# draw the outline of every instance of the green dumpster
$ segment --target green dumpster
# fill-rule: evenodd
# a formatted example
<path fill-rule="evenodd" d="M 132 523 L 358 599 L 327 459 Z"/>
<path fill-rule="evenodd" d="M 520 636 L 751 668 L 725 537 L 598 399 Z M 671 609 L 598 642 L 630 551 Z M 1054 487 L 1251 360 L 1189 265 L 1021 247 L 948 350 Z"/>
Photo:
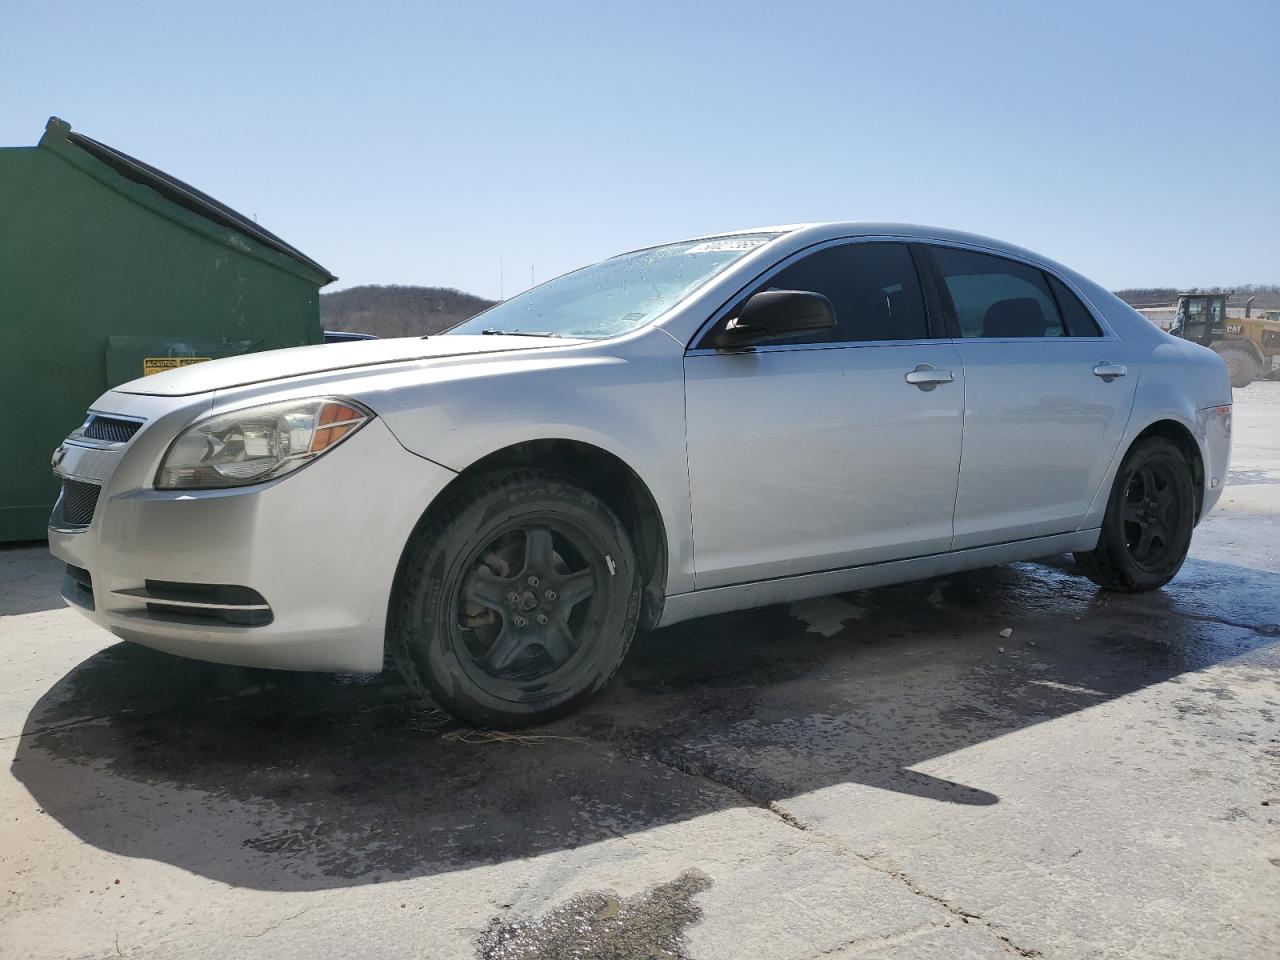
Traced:
<path fill-rule="evenodd" d="M 328 270 L 247 218 L 181 181 L 99 142 L 72 131 L 66 123 L 52 117 L 37 147 L 0 148 L 0 404 L 10 435 L 0 458 L 0 541 L 42 538 L 57 490 L 48 461 L 53 450 L 84 418 L 86 407 L 107 388 L 147 374 L 206 359 L 323 341 L 318 308 L 320 287 L 336 279 Z"/>

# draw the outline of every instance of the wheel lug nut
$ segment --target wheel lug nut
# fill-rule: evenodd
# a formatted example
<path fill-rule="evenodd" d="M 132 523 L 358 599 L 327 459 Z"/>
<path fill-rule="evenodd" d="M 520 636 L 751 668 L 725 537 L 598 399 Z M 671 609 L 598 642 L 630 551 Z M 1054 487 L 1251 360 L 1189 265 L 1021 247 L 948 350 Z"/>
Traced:
<path fill-rule="evenodd" d="M 527 581 L 530 586 L 534 587 L 538 586 L 540 582 L 538 576 L 529 576 Z"/>
<path fill-rule="evenodd" d="M 546 625 L 548 622 L 548 617 L 544 614 L 538 614 L 536 620 L 539 625 Z"/>
<path fill-rule="evenodd" d="M 508 600 L 513 604 L 518 604 L 521 598 L 519 592 L 513 592 L 508 595 Z"/>
<path fill-rule="evenodd" d="M 513 618 L 513 622 L 516 627 L 522 627 L 526 626 L 527 622 L 526 618 L 522 616 L 517 616 Z"/>
<path fill-rule="evenodd" d="M 544 592 L 544 598 L 548 601 L 553 601 L 557 599 L 557 595 L 555 591 L 549 589 Z"/>

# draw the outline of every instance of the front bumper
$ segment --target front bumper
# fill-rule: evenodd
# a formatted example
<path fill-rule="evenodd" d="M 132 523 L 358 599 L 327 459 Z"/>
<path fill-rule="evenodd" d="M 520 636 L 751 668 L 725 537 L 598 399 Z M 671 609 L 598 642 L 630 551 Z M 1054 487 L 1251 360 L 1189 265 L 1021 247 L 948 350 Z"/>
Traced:
<path fill-rule="evenodd" d="M 172 432 L 144 430 L 120 452 L 69 446 L 58 472 L 64 477 L 101 485 L 91 523 L 80 529 L 66 529 L 56 506 L 49 534 L 51 552 L 69 565 L 62 592 L 68 603 L 118 637 L 182 656 L 235 665 L 338 672 L 377 672 L 382 668 L 387 609 L 395 573 L 405 542 L 426 507 L 456 474 L 403 449 L 380 419 L 373 420 L 348 440 L 304 469 L 265 484 L 232 490 L 158 491 L 149 485 Z M 233 587 L 242 592 L 209 591 L 214 587 Z"/>

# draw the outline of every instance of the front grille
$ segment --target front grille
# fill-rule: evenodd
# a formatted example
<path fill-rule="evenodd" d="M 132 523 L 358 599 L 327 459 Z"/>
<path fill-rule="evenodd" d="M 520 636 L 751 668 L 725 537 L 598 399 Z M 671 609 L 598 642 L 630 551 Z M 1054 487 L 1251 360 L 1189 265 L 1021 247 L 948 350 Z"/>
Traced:
<path fill-rule="evenodd" d="M 88 439 L 118 443 L 125 443 L 133 437 L 141 426 L 138 422 L 130 420 L 97 414 L 92 414 L 84 429 L 82 436 Z"/>
<path fill-rule="evenodd" d="M 72 526 L 88 526 L 93 518 L 101 487 L 97 484 L 71 479 L 62 479 L 62 519 L 65 524 Z"/>

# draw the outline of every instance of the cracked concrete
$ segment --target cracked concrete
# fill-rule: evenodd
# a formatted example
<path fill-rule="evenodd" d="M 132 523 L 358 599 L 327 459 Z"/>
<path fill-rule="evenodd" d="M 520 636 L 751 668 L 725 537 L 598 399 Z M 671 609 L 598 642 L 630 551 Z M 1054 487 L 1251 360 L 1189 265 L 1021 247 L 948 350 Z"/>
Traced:
<path fill-rule="evenodd" d="M 57 567 L 40 548 L 0 549 L 0 760 L 0 955 L 6 957 L 441 957 L 525 957 L 684 956 L 696 960 L 848 958 L 1268 958 L 1280 953 L 1280 493 L 1280 384 L 1256 384 L 1237 397 L 1234 483 L 1196 534 L 1192 560 L 1168 589 L 1138 598 L 1100 594 L 1063 558 L 689 623 L 639 638 L 617 681 L 583 712 L 521 741 L 473 742 L 389 677 L 325 677 L 242 670 L 184 661 L 112 641 L 56 600 Z"/>
<path fill-rule="evenodd" d="M 1041 951 L 1020 947 L 996 930 L 978 914 L 967 911 L 922 888 L 903 872 L 880 862 L 866 854 L 851 850 L 834 838 L 815 833 L 817 838 L 843 855 L 855 857 L 872 869 L 900 882 L 913 894 L 933 902 L 963 923 L 977 921 L 980 928 L 1015 955 L 1023 957 L 1041 957 Z M 790 828 L 805 832 L 810 830 L 809 826 L 776 803 L 752 797 L 730 783 L 723 782 L 706 773 L 695 771 L 669 761 L 659 761 L 686 775 L 702 778 L 732 791 L 745 800 L 771 813 Z M 834 949 L 847 955 L 847 951 L 859 941 L 852 941 Z M 825 951 L 817 956 L 826 956 L 835 951 Z M 882 942 L 885 938 L 873 938 Z"/>

